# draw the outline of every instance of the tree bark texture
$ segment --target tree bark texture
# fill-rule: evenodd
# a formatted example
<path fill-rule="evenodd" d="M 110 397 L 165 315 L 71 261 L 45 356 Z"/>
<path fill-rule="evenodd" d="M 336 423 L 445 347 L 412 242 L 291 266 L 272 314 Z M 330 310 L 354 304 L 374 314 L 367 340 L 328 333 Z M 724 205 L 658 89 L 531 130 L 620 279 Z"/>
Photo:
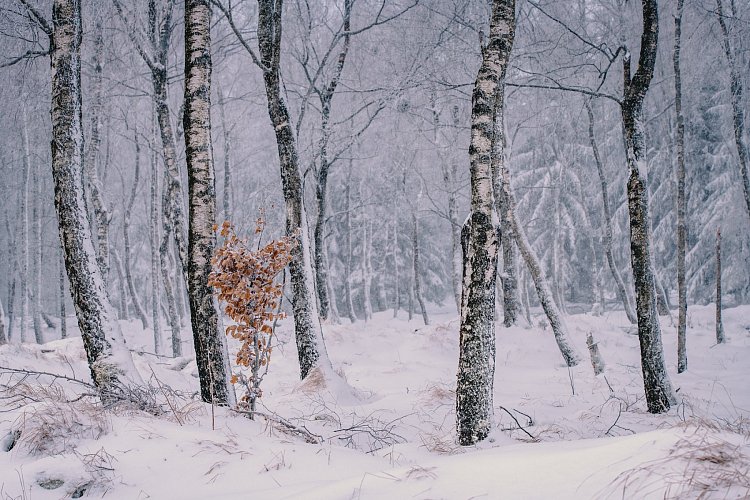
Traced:
<path fill-rule="evenodd" d="M 42 307 L 41 303 L 42 285 L 42 265 L 43 257 L 41 221 L 42 216 L 41 209 L 41 197 L 40 174 L 41 164 L 37 161 L 34 168 L 33 175 L 34 200 L 32 211 L 32 225 L 34 256 L 32 298 L 32 315 L 35 340 L 36 344 L 42 344 L 44 341 L 42 330 Z"/>
<path fill-rule="evenodd" d="M 458 441 L 462 445 L 471 445 L 486 438 L 491 429 L 493 418 L 493 390 L 495 359 L 495 298 L 498 250 L 498 234 L 495 226 L 492 172 L 492 159 L 496 110 L 504 106 L 504 102 L 498 102 L 498 93 L 504 84 L 506 70 L 515 34 L 515 0 L 493 0 L 488 45 L 482 48 L 482 62 L 478 72 L 472 96 L 471 140 L 469 150 L 471 182 L 471 211 L 462 231 L 463 263 L 463 279 L 459 342 L 459 363 L 457 379 L 456 404 Z"/>
<path fill-rule="evenodd" d="M 677 285 L 678 292 L 677 359 L 677 372 L 681 373 L 687 370 L 688 364 L 686 344 L 687 297 L 686 274 L 686 258 L 687 246 L 686 195 L 685 134 L 684 118 L 682 108 L 682 89 L 680 60 L 681 46 L 681 29 L 684 6 L 684 0 L 677 0 L 675 19 L 675 28 L 673 58 L 673 65 L 675 76 L 675 100 L 676 134 L 675 138 L 677 163 Z"/>
<path fill-rule="evenodd" d="M 222 207 L 223 219 L 226 221 L 232 221 L 232 198 L 231 165 L 231 135 L 226 121 L 225 110 L 226 99 L 221 87 L 217 84 L 217 93 L 219 100 L 218 104 L 222 129 L 223 135 L 223 146 L 224 160 L 223 165 L 224 169 L 223 174 L 223 190 Z"/>
<path fill-rule="evenodd" d="M 642 367 L 647 405 L 650 413 L 659 413 L 666 411 L 677 401 L 666 370 L 657 307 L 657 293 L 651 253 L 649 209 L 646 166 L 644 157 L 645 143 L 642 110 L 644 98 L 652 80 L 657 51 L 658 31 L 657 0 L 642 0 L 643 12 L 643 28 L 638 66 L 634 75 L 630 79 L 630 58 L 627 52 L 624 58 L 624 99 L 621 106 L 629 178 L 627 184 L 630 231 L 631 261 L 636 295 L 636 308 Z"/>
<path fill-rule="evenodd" d="M 717 17 L 721 28 L 723 47 L 730 69 L 730 92 L 733 115 L 733 128 L 736 146 L 738 153 L 740 172 L 748 216 L 750 217 L 750 180 L 748 172 L 748 152 L 744 137 L 745 133 L 745 119 L 743 107 L 743 93 L 742 76 L 734 53 L 731 46 L 729 32 L 723 12 L 722 0 L 716 0 L 717 8 Z"/>
<path fill-rule="evenodd" d="M 725 343 L 725 338 L 722 317 L 722 283 L 721 276 L 722 272 L 721 253 L 721 229 L 718 229 L 716 239 L 716 311 L 715 318 L 716 340 L 717 344 Z"/>
<path fill-rule="evenodd" d="M 346 234 L 345 239 L 345 269 L 344 274 L 345 298 L 347 313 L 351 323 L 356 322 L 357 318 L 353 304 L 353 294 L 351 281 L 352 265 L 352 254 L 353 250 L 352 245 L 351 203 L 351 174 L 352 166 L 350 161 L 349 170 L 349 174 L 347 177 L 347 183 L 345 187 L 345 230 Z"/>
<path fill-rule="evenodd" d="M 21 213 L 20 217 L 21 223 L 21 268 L 19 288 L 21 299 L 20 322 L 19 328 L 20 334 L 20 340 L 22 343 L 26 341 L 26 320 L 29 309 L 28 300 L 29 272 L 29 230 L 28 213 L 31 167 L 31 161 L 27 125 L 26 109 L 24 105 L 23 110 L 22 139 L 24 151 L 24 157 L 23 192 L 21 196 Z"/>
<path fill-rule="evenodd" d="M 136 370 L 108 297 L 92 240 L 84 198 L 83 173 L 83 137 L 81 107 L 81 67 L 80 48 L 82 31 L 81 20 L 81 5 L 79 0 L 55 0 L 53 4 L 53 49 L 51 53 L 52 83 L 52 166 L 55 189 L 55 204 L 66 267 L 79 325 L 93 380 L 105 397 L 120 390 L 122 385 L 141 384 L 141 378 Z"/>
<path fill-rule="evenodd" d="M 6 325 L 5 312 L 3 308 L 2 302 L 0 299 L 0 346 L 7 344 L 8 340 L 6 332 Z"/>
<path fill-rule="evenodd" d="M 630 323 L 635 324 L 637 319 L 634 311 L 624 282 L 614 259 L 612 244 L 613 244 L 613 235 L 612 218 L 608 190 L 608 184 L 604 172 L 604 166 L 599 151 L 595 136 L 594 120 L 594 116 L 590 101 L 588 99 L 584 101 L 587 111 L 589 122 L 588 132 L 590 144 L 592 148 L 598 175 L 601 187 L 604 226 L 603 244 L 607 263 L 611 274 L 615 282 L 616 290 L 619 298 L 623 305 L 626 316 Z"/>
<path fill-rule="evenodd" d="M 61 248 L 59 248 L 59 260 L 58 258 L 59 266 L 59 301 L 60 323 L 60 329 L 61 339 L 67 338 L 67 329 L 66 306 L 66 289 L 65 285 L 66 279 L 64 256 Z"/>
<path fill-rule="evenodd" d="M 419 305 L 424 324 L 428 325 L 430 324 L 422 291 L 421 278 L 420 250 L 419 243 L 419 223 L 417 213 L 419 206 L 419 200 L 416 207 L 412 212 L 412 246 L 414 286 L 413 290 L 414 296 Z"/>
<path fill-rule="evenodd" d="M 319 366 L 327 371 L 331 368 L 324 342 L 317 306 L 310 239 L 304 203 L 304 196 L 295 137 L 282 91 L 280 79 L 280 64 L 283 0 L 258 0 L 258 43 L 266 93 L 269 115 L 276 137 L 280 164 L 282 187 L 286 208 L 286 235 L 295 239 L 297 243 L 292 251 L 290 270 L 296 338 L 301 378 L 305 378 L 312 369 Z"/>
<path fill-rule="evenodd" d="M 154 343 L 154 350 L 158 355 L 161 351 L 161 326 L 160 311 L 161 307 L 160 294 L 160 278 L 161 274 L 160 257 L 160 253 L 158 245 L 159 237 L 159 196 L 158 176 L 156 152 L 152 151 L 150 158 L 151 167 L 150 200 L 149 211 L 150 209 L 149 240 L 151 256 L 150 262 L 151 264 L 151 271 L 150 275 L 152 291 L 151 296 L 151 306 Z M 178 354 L 173 351 L 175 358 Z M 155 137 L 155 127 L 153 137 Z M 181 351 L 181 345 L 179 347 Z"/>
<path fill-rule="evenodd" d="M 212 68 L 210 27 L 211 9 L 209 0 L 187 0 L 185 6 L 185 51 L 184 132 L 187 162 L 189 211 L 188 224 L 187 283 L 194 343 L 202 397 L 203 401 L 223 405 L 233 405 L 235 400 L 232 387 L 229 381 L 230 374 L 224 332 L 218 331 L 218 315 L 214 306 L 213 291 L 208 282 L 212 267 L 211 260 L 216 244 L 216 234 L 214 229 L 216 214 L 215 174 L 211 153 L 210 89 Z"/>

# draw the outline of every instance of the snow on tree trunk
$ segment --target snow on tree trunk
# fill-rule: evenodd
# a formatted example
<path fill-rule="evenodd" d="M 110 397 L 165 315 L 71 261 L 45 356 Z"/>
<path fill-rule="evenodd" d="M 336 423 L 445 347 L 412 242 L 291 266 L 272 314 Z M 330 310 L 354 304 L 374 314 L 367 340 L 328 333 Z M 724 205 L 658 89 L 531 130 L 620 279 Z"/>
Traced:
<path fill-rule="evenodd" d="M 83 172 L 83 142 L 80 74 L 81 70 L 80 48 L 82 31 L 81 20 L 81 5 L 79 0 L 55 0 L 53 4 L 53 27 L 51 60 L 52 76 L 52 166 L 55 189 L 55 205 L 66 268 L 82 338 L 93 380 L 106 398 L 117 394 L 122 387 L 142 383 L 141 377 L 136 370 L 108 297 L 92 240 L 84 199 Z"/>
<path fill-rule="evenodd" d="M 149 242 L 151 254 L 150 262 L 151 264 L 151 271 L 150 275 L 152 291 L 151 298 L 152 326 L 153 324 L 154 348 L 156 354 L 160 353 L 162 341 L 161 338 L 161 331 L 160 310 L 161 306 L 160 295 L 160 284 L 159 286 L 161 272 L 160 263 L 160 253 L 158 245 L 159 237 L 159 199 L 158 195 L 159 191 L 156 153 L 154 150 L 150 156 L 151 164 L 150 203 L 149 208 L 150 212 L 149 235 Z M 182 346 L 178 344 L 178 352 Z M 173 349 L 173 355 L 176 355 Z M 155 136 L 155 126 L 154 131 Z"/>
<path fill-rule="evenodd" d="M 353 305 L 353 295 L 351 282 L 352 266 L 352 235 L 351 212 L 351 179 L 352 165 L 350 160 L 349 171 L 345 188 L 345 249 L 345 268 L 344 272 L 345 298 L 347 313 L 351 323 L 355 323 L 357 319 Z"/>
<path fill-rule="evenodd" d="M 725 338 L 722 317 L 722 283 L 721 276 L 722 272 L 721 255 L 721 231 L 720 227 L 717 231 L 716 240 L 716 298 L 715 302 L 716 306 L 715 321 L 716 338 L 717 344 L 725 343 Z"/>
<path fill-rule="evenodd" d="M 593 336 L 591 332 L 589 332 L 586 340 L 587 346 L 589 350 L 591 361 L 595 376 L 600 374 L 604 372 L 605 368 L 605 364 L 602 356 L 599 350 L 598 343 L 594 341 Z"/>
<path fill-rule="evenodd" d="M 93 94 L 90 108 L 91 122 L 91 129 L 87 152 L 84 162 L 84 168 L 86 179 L 87 193 L 90 197 L 93 208 L 97 234 L 97 261 L 102 273 L 105 284 L 109 281 L 109 245 L 108 238 L 110 218 L 103 196 L 102 184 L 99 178 L 99 151 L 101 143 L 100 128 L 100 121 L 103 110 L 102 101 L 102 73 L 103 37 L 103 25 L 97 20 L 94 32 L 93 79 Z"/>
<path fill-rule="evenodd" d="M 258 28 L 257 33 L 269 115 L 276 137 L 280 164 L 282 187 L 286 208 L 286 235 L 296 239 L 297 243 L 292 252 L 292 260 L 289 267 L 290 271 L 295 330 L 301 378 L 304 379 L 313 368 L 319 367 L 326 371 L 332 370 L 324 342 L 322 329 L 318 315 L 310 240 L 304 200 L 303 186 L 294 134 L 290 121 L 286 103 L 283 97 L 280 79 L 280 62 L 282 27 L 282 0 L 259 0 Z"/>
<path fill-rule="evenodd" d="M 362 232 L 363 236 L 362 255 L 363 289 L 363 301 L 365 321 L 372 320 L 372 304 L 371 300 L 372 272 L 371 254 L 372 240 L 372 224 L 370 220 L 365 218 Z"/>
<path fill-rule="evenodd" d="M 392 226 L 393 230 L 393 236 L 390 241 L 391 245 L 393 277 L 393 318 L 397 317 L 400 306 L 400 281 L 398 257 L 398 252 L 399 248 L 398 243 L 398 216 L 397 207 L 394 198 L 394 205 Z"/>
<path fill-rule="evenodd" d="M 516 257 L 513 226 L 511 215 L 510 175 L 506 165 L 504 154 L 506 143 L 504 127 L 504 108 L 496 104 L 495 115 L 495 138 L 492 156 L 492 176 L 495 195 L 495 209 L 500 222 L 500 242 L 503 254 L 503 271 L 501 277 L 503 296 L 504 326 L 509 327 L 517 323 L 519 303 L 518 292 L 518 284 L 516 276 Z M 497 103 L 504 102 L 504 87 L 498 90 Z"/>
<path fill-rule="evenodd" d="M 605 225 L 605 229 L 603 237 L 603 245 L 609 269 L 615 282 L 616 290 L 619 298 L 623 305 L 626 316 L 631 323 L 635 324 L 637 321 L 625 284 L 615 262 L 612 248 L 613 236 L 612 218 L 608 190 L 608 183 L 604 174 L 604 168 L 595 137 L 594 128 L 594 116 L 590 101 L 587 98 L 584 102 L 586 107 L 588 116 L 589 124 L 588 131 L 590 144 L 592 148 L 601 188 L 603 215 Z"/>
<path fill-rule="evenodd" d="M 218 330 L 218 316 L 213 297 L 213 290 L 208 283 L 212 267 L 211 261 L 216 244 L 216 234 L 214 228 L 216 221 L 216 205 L 215 176 L 212 157 L 210 107 L 210 91 L 212 67 L 210 26 L 211 14 L 210 0 L 187 0 L 185 4 L 185 52 L 184 131 L 188 178 L 189 215 L 187 264 L 188 274 L 187 285 L 196 358 L 203 401 L 224 405 L 231 405 L 235 403 L 233 388 L 229 380 L 231 374 L 225 346 L 225 333 Z"/>
<path fill-rule="evenodd" d="M 486 438 L 491 429 L 493 417 L 493 388 L 495 361 L 495 298 L 498 250 L 498 237 L 495 220 L 492 174 L 492 159 L 496 111 L 503 108 L 504 102 L 498 100 L 498 93 L 504 84 L 506 70 L 515 35 L 515 0 L 493 0 L 488 43 L 482 50 L 482 62 L 478 72 L 472 96 L 471 139 L 469 150 L 471 181 L 471 210 L 462 230 L 463 266 L 463 281 L 459 341 L 459 363 L 457 379 L 456 404 L 458 440 L 461 445 L 471 445 Z"/>
<path fill-rule="evenodd" d="M 134 131 L 135 149 L 135 154 L 134 177 L 130 195 L 127 201 L 123 218 L 124 259 L 124 270 L 128 291 L 135 311 L 142 324 L 144 330 L 148 329 L 148 322 L 145 310 L 142 306 L 133 280 L 131 268 L 130 222 L 139 184 L 140 176 L 140 138 L 136 127 Z"/>
<path fill-rule="evenodd" d="M 740 172 L 748 216 L 750 217 L 750 180 L 748 172 L 748 150 L 744 139 L 745 131 L 745 119 L 743 107 L 743 88 L 741 71 L 731 46 L 729 33 L 723 12 L 723 0 L 716 0 L 717 8 L 716 12 L 722 34 L 723 49 L 730 68 L 730 95 L 732 107 L 733 127 L 735 142 L 738 153 Z"/>
<path fill-rule="evenodd" d="M 221 123 L 223 134 L 223 147 L 224 159 L 223 184 L 222 212 L 224 221 L 231 221 L 233 217 L 232 210 L 232 194 L 231 171 L 231 138 L 230 131 L 227 125 L 225 113 L 225 96 L 220 85 L 216 85 L 219 100 L 218 104 Z"/>
<path fill-rule="evenodd" d="M 172 274 L 169 256 L 170 236 L 171 231 L 167 229 L 171 225 L 166 217 L 162 217 L 163 232 L 159 249 L 159 264 L 167 309 L 167 317 L 171 333 L 171 338 L 172 356 L 177 357 L 182 356 L 181 335 L 180 326 L 175 295 L 172 282 Z M 171 182 L 169 174 L 165 174 L 162 197 L 162 203 L 168 203 L 169 199 L 168 189 Z"/>
<path fill-rule="evenodd" d="M 645 133 L 642 114 L 643 101 L 652 80 L 657 51 L 658 31 L 657 0 L 642 0 L 643 10 L 643 28 L 638 68 L 631 79 L 630 72 L 630 55 L 626 52 L 623 62 L 624 99 L 621 105 L 623 128 L 629 177 L 627 185 L 630 232 L 631 260 L 636 296 L 636 308 L 642 367 L 647 405 L 650 413 L 659 413 L 667 411 L 677 401 L 665 366 L 657 306 L 657 293 L 651 251 L 649 209 L 646 164 L 644 159 Z"/>
<path fill-rule="evenodd" d="M 6 333 L 6 325 L 5 312 L 3 308 L 2 302 L 0 299 L 0 345 L 5 345 L 8 341 Z"/>
<path fill-rule="evenodd" d="M 122 320 L 129 321 L 129 314 L 127 304 L 127 300 L 125 278 L 122 262 L 116 248 L 113 248 L 110 255 L 111 261 L 117 274 L 118 296 L 118 318 Z"/>
<path fill-rule="evenodd" d="M 20 332 L 20 340 L 22 343 L 26 341 L 26 320 L 28 312 L 29 252 L 29 235 L 28 212 L 30 182 L 31 170 L 31 161 L 27 125 L 26 107 L 23 105 L 22 135 L 22 139 L 24 151 L 24 159 L 23 164 L 24 168 L 23 183 L 23 192 L 21 196 L 21 212 L 20 216 L 21 228 L 21 268 L 19 288 L 21 299 L 20 324 L 19 328 Z"/>

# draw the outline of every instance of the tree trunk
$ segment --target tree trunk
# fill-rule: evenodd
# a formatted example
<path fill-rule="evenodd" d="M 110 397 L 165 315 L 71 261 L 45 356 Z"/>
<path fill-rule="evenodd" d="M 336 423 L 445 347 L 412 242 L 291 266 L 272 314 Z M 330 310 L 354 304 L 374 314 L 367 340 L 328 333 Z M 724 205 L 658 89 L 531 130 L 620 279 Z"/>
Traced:
<path fill-rule="evenodd" d="M 594 116 L 590 101 L 587 98 L 584 102 L 586 107 L 589 121 L 588 134 L 594 157 L 600 183 L 605 227 L 603 238 L 603 244 L 607 262 L 611 274 L 615 282 L 616 290 L 620 301 L 623 305 L 626 316 L 631 324 L 635 324 L 637 321 L 625 284 L 615 262 L 612 248 L 613 236 L 612 218 L 608 192 L 608 183 L 604 174 L 604 167 L 600 155 L 595 137 L 594 128 Z"/>
<path fill-rule="evenodd" d="M 412 246 L 414 286 L 413 291 L 414 295 L 419 305 L 425 326 L 430 324 L 426 309 L 426 305 L 423 297 L 421 285 L 421 270 L 420 261 L 419 238 L 419 230 L 417 212 L 419 204 L 417 200 L 417 209 L 412 211 Z M 419 194 L 418 199 L 421 197 L 421 193 Z"/>
<path fill-rule="evenodd" d="M 624 99 L 621 106 L 629 178 L 627 184 L 630 231 L 631 259 L 636 295 L 636 308 L 642 367 L 647 405 L 650 413 L 659 413 L 667 411 L 677 401 L 665 367 L 660 327 L 657 309 L 656 287 L 651 254 L 649 209 L 646 166 L 644 157 L 645 139 L 642 112 L 643 100 L 652 80 L 657 50 L 658 32 L 657 0 L 642 0 L 643 10 L 643 29 L 638 67 L 631 80 L 630 73 L 630 55 L 626 52 L 623 62 L 624 74 Z"/>
<path fill-rule="evenodd" d="M 53 34 L 51 58 L 52 76 L 52 166 L 55 189 L 55 204 L 66 267 L 82 337 L 94 383 L 98 386 L 104 398 L 114 396 L 125 386 L 143 383 L 135 367 L 109 300 L 93 246 L 83 194 L 83 137 L 81 111 L 80 45 L 82 32 L 80 0 L 53 0 Z"/>
<path fill-rule="evenodd" d="M 130 194 L 126 204 L 123 219 L 124 261 L 124 271 L 128 289 L 132 304 L 144 330 L 148 329 L 148 322 L 146 313 L 140 302 L 135 286 L 131 269 L 131 259 L 130 236 L 129 232 L 131 216 L 137 193 L 140 176 L 140 140 L 137 129 L 134 130 L 135 148 L 134 178 Z"/>
<path fill-rule="evenodd" d="M 31 161 L 27 125 L 26 109 L 23 105 L 22 137 L 24 152 L 24 158 L 23 193 L 21 197 L 21 214 L 20 218 L 21 224 L 21 268 L 19 288 L 21 299 L 20 324 L 19 327 L 21 344 L 26 341 L 26 322 L 28 311 L 29 253 L 29 234 L 28 211 L 31 170 Z"/>
<path fill-rule="evenodd" d="M 345 297 L 347 313 L 351 323 L 355 323 L 357 319 L 353 305 L 353 296 L 351 283 L 352 265 L 352 235 L 351 212 L 351 174 L 352 166 L 350 161 L 349 170 L 349 174 L 347 177 L 347 183 L 345 187 L 345 230 L 346 234 L 345 239 L 345 269 L 344 273 Z"/>
<path fill-rule="evenodd" d="M 41 271 L 43 259 L 42 251 L 41 208 L 40 163 L 36 161 L 33 174 L 34 202 L 32 210 L 32 223 L 34 255 L 33 280 L 33 291 L 32 310 L 34 334 L 36 343 L 40 344 L 44 343 L 44 339 L 42 331 L 42 311 L 41 298 L 42 288 Z"/>
<path fill-rule="evenodd" d="M 744 140 L 745 130 L 745 118 L 743 108 L 743 95 L 742 76 L 734 53 L 731 47 L 729 33 L 723 13 L 722 0 L 716 0 L 717 6 L 717 16 L 721 29 L 724 52 L 730 68 L 730 93 L 733 115 L 733 127 L 736 147 L 738 151 L 740 174 L 742 181 L 747 213 L 750 218 L 750 181 L 748 171 L 748 151 Z"/>
<path fill-rule="evenodd" d="M 722 317 L 722 287 L 721 276 L 722 272 L 721 255 L 721 230 L 720 227 L 717 231 L 716 242 L 716 312 L 715 316 L 716 330 L 716 340 L 717 344 L 725 343 L 725 338 Z"/>
<path fill-rule="evenodd" d="M 594 341 L 593 336 L 590 331 L 587 336 L 586 342 L 588 347 L 593 368 L 595 376 L 600 374 L 604 372 L 605 368 L 605 363 L 603 359 L 599 350 L 598 343 Z"/>
<path fill-rule="evenodd" d="M 224 169 L 223 176 L 223 219 L 226 221 L 231 221 L 233 216 L 232 211 L 232 204 L 233 198 L 232 194 L 231 169 L 231 142 L 230 131 L 227 125 L 225 113 L 225 98 L 221 86 L 217 84 L 217 93 L 219 100 L 218 104 L 223 136 Z"/>
<path fill-rule="evenodd" d="M 90 108 L 91 120 L 91 134 L 84 166 L 88 191 L 93 207 L 97 233 L 97 262 L 100 268 L 106 287 L 109 277 L 109 249 L 108 236 L 110 216 L 103 198 L 103 189 L 99 177 L 98 159 L 101 140 L 99 127 L 102 110 L 102 67 L 103 43 L 103 27 L 98 20 L 95 27 L 94 42 L 94 51 L 93 96 Z"/>
<path fill-rule="evenodd" d="M 482 61 L 476 80 L 472 97 L 471 141 L 469 149 L 471 180 L 471 211 L 462 231 L 463 263 L 463 280 L 456 401 L 458 441 L 462 445 L 471 445 L 486 438 L 492 428 L 493 414 L 493 390 L 495 359 L 495 298 L 498 251 L 498 236 L 494 220 L 494 204 L 492 174 L 492 152 L 502 150 L 502 145 L 493 146 L 497 111 L 502 111 L 504 104 L 500 93 L 505 83 L 505 75 L 515 33 L 515 0 L 493 0 L 488 43 L 482 50 Z"/>
<path fill-rule="evenodd" d="M 175 290 L 173 289 L 171 269 L 169 256 L 170 234 L 172 232 L 167 229 L 170 224 L 166 218 L 162 218 L 163 226 L 163 232 L 159 249 L 160 268 L 166 303 L 168 312 L 167 317 L 171 332 L 171 338 L 172 356 L 177 357 L 182 356 L 181 335 L 180 326 L 175 295 Z M 171 182 L 169 174 L 166 174 L 164 184 L 162 198 L 162 203 L 168 202 L 169 198 L 167 191 Z M 160 349 L 160 345 L 155 347 Z"/>
<path fill-rule="evenodd" d="M 393 224 L 392 222 L 393 232 L 393 236 L 391 240 L 393 271 L 393 318 L 397 318 L 398 312 L 400 308 L 400 282 L 398 256 L 398 214 L 396 205 L 394 200 Z"/>
<path fill-rule="evenodd" d="M 118 296 L 119 301 L 118 310 L 118 317 L 120 320 L 129 321 L 129 316 L 126 290 L 125 275 L 122 263 L 116 248 L 113 248 L 111 254 L 111 264 L 113 264 L 117 274 Z"/>
<path fill-rule="evenodd" d="M 215 173 L 212 159 L 210 105 L 210 91 L 212 67 L 211 54 L 211 13 L 210 0 L 187 0 L 185 4 L 185 110 L 183 119 L 188 178 L 189 217 L 187 266 L 188 270 L 187 284 L 195 351 L 203 401 L 224 405 L 231 405 L 235 403 L 233 388 L 229 380 L 231 375 L 224 332 L 218 330 L 218 315 L 214 305 L 213 290 L 208 283 L 212 267 L 211 261 L 216 244 L 216 234 L 214 228 L 216 217 Z"/>
<path fill-rule="evenodd" d="M 156 153 L 154 149 L 150 156 L 151 160 L 150 207 L 149 242 L 151 254 L 151 271 L 150 275 L 152 292 L 151 297 L 151 306 L 154 343 L 154 349 L 156 354 L 161 353 L 161 330 L 160 311 L 161 307 L 159 282 L 161 274 L 159 240 L 159 195 L 157 164 Z M 181 352 L 181 346 L 178 342 L 178 348 L 177 352 Z M 155 128 L 152 120 L 152 126 L 154 130 L 153 135 L 155 139 Z M 175 357 L 179 355 L 172 350 Z"/>
<path fill-rule="evenodd" d="M 6 329 L 5 312 L 2 305 L 2 301 L 0 299 L 0 346 L 8 343 L 8 341 L 6 333 Z"/>
<path fill-rule="evenodd" d="M 287 108 L 282 92 L 279 72 L 282 28 L 282 0 L 258 0 L 259 8 L 257 35 L 267 99 L 269 116 L 276 136 L 281 172 L 282 188 L 286 206 L 286 235 L 298 241 L 292 252 L 292 260 L 289 266 L 293 296 L 293 310 L 301 378 L 305 378 L 312 369 L 318 366 L 327 371 L 332 370 L 326 350 L 320 320 L 318 315 L 308 225 L 305 211 L 302 178 L 300 171 L 296 143 Z"/>
<path fill-rule="evenodd" d="M 59 301 L 60 323 L 60 329 L 61 339 L 67 338 L 66 304 L 65 271 L 65 266 L 64 257 L 61 247 L 58 251 L 59 255 Z"/>
<path fill-rule="evenodd" d="M 365 317 L 365 321 L 372 320 L 372 304 L 371 300 L 372 272 L 371 256 L 372 234 L 371 222 L 366 218 L 363 224 L 362 266 L 363 278 L 363 305 Z"/>

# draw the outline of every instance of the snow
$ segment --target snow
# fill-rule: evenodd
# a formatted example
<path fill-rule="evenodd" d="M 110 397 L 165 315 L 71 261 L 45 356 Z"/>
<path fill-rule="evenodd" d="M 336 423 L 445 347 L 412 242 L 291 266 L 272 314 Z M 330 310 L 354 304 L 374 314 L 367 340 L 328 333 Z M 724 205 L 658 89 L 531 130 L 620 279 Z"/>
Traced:
<path fill-rule="evenodd" d="M 443 308 L 432 307 L 433 326 L 423 326 L 421 320 L 392 319 L 392 310 L 374 314 L 374 320 L 347 325 L 325 325 L 326 343 L 335 369 L 343 377 L 300 382 L 291 318 L 282 323 L 268 376 L 264 381 L 261 411 L 276 414 L 324 439 L 322 444 L 308 444 L 259 417 L 254 422 L 224 408 L 214 408 L 182 396 L 199 390 L 190 343 L 184 344 L 185 357 L 175 359 L 152 355 L 152 332 L 143 332 L 138 321 L 121 323 L 140 374 L 178 392 L 167 394 L 174 408 L 157 417 L 134 409 L 102 410 L 89 398 L 65 402 L 87 388 L 58 378 L 63 396 L 51 389 L 50 377 L 27 378 L 25 391 L 34 397 L 20 406 L 5 398 L 0 406 L 0 445 L 9 442 L 12 430 L 22 430 L 19 441 L 10 452 L 0 451 L 0 498 L 59 499 L 84 488 L 84 496 L 118 498 L 473 498 L 695 498 L 743 498 L 750 494 L 750 484 L 743 474 L 750 466 L 750 393 L 746 380 L 750 370 L 750 305 L 724 310 L 727 345 L 714 345 L 713 306 L 691 306 L 688 315 L 688 372 L 676 375 L 676 327 L 662 317 L 667 364 L 681 404 L 664 416 L 645 412 L 636 335 L 622 312 L 566 317 L 572 342 L 585 353 L 585 334 L 593 331 L 608 369 L 596 378 L 588 361 L 569 369 L 562 363 L 551 331 L 538 326 L 505 328 L 498 322 L 494 428 L 488 439 L 476 446 L 461 448 L 455 444 L 455 383 L 458 321 L 449 303 Z M 0 366 L 62 374 L 88 381 L 89 373 L 79 337 L 41 344 L 0 346 Z M 509 412 L 536 440 L 518 429 Z M 3 385 L 10 380 L 6 370 L 0 370 Z M 56 334 L 47 328 L 47 339 Z"/>

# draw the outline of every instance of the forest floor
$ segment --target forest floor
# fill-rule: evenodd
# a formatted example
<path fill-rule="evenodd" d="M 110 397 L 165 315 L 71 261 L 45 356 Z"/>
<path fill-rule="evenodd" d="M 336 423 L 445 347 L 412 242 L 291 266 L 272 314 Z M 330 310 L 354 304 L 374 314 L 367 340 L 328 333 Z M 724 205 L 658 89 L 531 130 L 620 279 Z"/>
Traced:
<path fill-rule="evenodd" d="M 328 351 L 339 374 L 349 383 L 330 388 L 319 379 L 300 383 L 290 319 L 282 323 L 269 372 L 263 386 L 262 410 L 308 432 L 322 443 L 307 444 L 303 435 L 259 416 L 255 422 L 221 407 L 215 409 L 194 400 L 198 385 L 195 361 L 188 356 L 176 359 L 145 353 L 135 354 L 136 364 L 165 411 L 158 417 L 127 406 L 103 409 L 83 385 L 63 379 L 0 371 L 0 497 L 40 500 L 83 496 L 117 498 L 293 498 L 316 499 L 381 498 L 748 498 L 750 489 L 750 305 L 724 310 L 727 344 L 715 346 L 713 307 L 690 307 L 688 337 L 689 371 L 676 374 L 676 329 L 669 318 L 662 318 L 666 360 L 680 404 L 664 416 L 646 413 L 636 332 L 619 312 L 573 315 L 566 319 L 574 342 L 586 361 L 569 370 L 564 364 L 551 333 L 536 316 L 533 327 L 497 328 L 495 399 L 495 428 L 489 439 L 474 448 L 456 446 L 454 409 L 458 319 L 446 309 L 431 311 L 432 326 L 424 326 L 419 316 L 408 322 L 403 312 L 394 320 L 391 312 L 377 313 L 372 321 L 325 326 Z M 48 329 L 49 343 L 0 346 L 0 367 L 49 372 L 90 382 L 80 337 L 52 341 L 57 332 Z M 152 350 L 152 333 L 142 331 L 138 322 L 122 322 L 130 347 L 137 352 Z M 607 365 L 604 375 L 593 376 L 584 339 L 592 331 Z M 184 331 L 184 351 L 191 352 L 190 331 Z"/>

